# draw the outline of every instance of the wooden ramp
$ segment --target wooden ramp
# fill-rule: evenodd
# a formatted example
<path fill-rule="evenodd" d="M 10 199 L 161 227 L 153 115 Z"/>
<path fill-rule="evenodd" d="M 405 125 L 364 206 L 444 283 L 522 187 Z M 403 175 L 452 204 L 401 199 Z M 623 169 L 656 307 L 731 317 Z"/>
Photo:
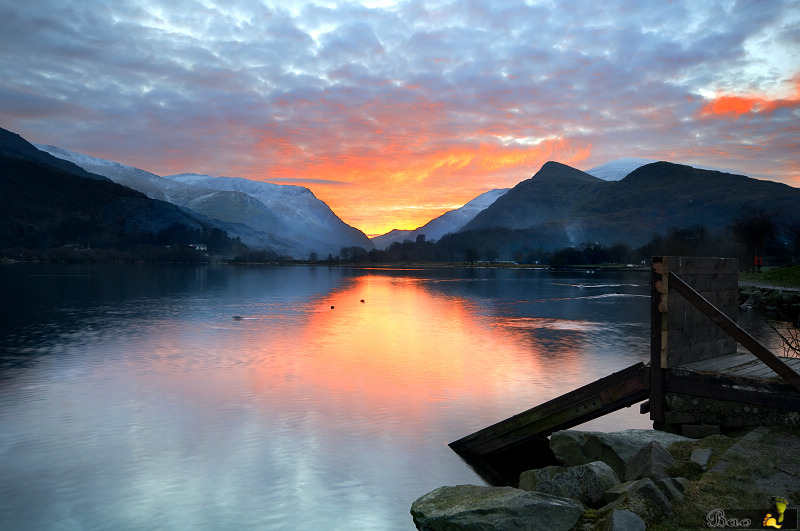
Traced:
<path fill-rule="evenodd" d="M 453 442 L 448 445 L 482 475 L 485 480 L 494 484 L 516 484 L 520 473 L 537 465 L 548 464 L 549 448 L 547 438 L 553 432 L 575 426 L 644 400 L 648 397 L 650 377 L 648 368 L 642 362 L 612 374 Z"/>

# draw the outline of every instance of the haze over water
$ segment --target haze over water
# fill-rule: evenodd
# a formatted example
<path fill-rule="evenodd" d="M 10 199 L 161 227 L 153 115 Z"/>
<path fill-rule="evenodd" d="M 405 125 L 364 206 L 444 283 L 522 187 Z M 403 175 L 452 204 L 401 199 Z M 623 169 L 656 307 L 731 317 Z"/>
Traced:
<path fill-rule="evenodd" d="M 316 267 L 150 266 L 58 266 L 17 264 L 0 267 L 0 287 L 5 295 L 0 322 L 0 529 L 414 529 L 409 510 L 413 500 L 440 485 L 484 482 L 447 447 L 447 443 L 649 356 L 649 300 L 646 273 L 571 274 L 529 270 L 473 269 L 396 270 Z M 588 429 L 614 430 L 651 425 L 634 407 L 590 423 Z"/>

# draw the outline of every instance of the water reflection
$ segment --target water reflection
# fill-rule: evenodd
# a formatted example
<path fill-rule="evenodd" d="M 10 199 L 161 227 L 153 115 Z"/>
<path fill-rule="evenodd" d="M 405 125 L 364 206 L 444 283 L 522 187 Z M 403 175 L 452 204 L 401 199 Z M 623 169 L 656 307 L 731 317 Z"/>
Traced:
<path fill-rule="evenodd" d="M 442 484 L 482 483 L 445 443 L 647 357 L 649 337 L 647 277 L 632 275 L 590 277 L 529 271 L 469 270 L 389 271 L 318 267 L 18 267 L 0 269 L 1 289 L 20 298 L 16 309 L 4 304 L 0 333 L 0 451 L 4 480 L 0 485 L 0 529 L 156 528 L 263 529 L 413 529 L 408 510 L 413 499 Z M 647 419 L 630 410 L 595 422 L 595 430 L 649 426 Z"/>

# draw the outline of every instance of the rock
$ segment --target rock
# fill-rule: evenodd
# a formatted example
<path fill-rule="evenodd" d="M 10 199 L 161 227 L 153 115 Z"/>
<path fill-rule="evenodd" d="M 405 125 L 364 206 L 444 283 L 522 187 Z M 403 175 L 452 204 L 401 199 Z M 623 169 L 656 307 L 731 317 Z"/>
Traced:
<path fill-rule="evenodd" d="M 699 465 L 702 469 L 706 471 L 712 452 L 711 448 L 698 448 L 693 450 L 690 457 L 690 461 Z"/>
<path fill-rule="evenodd" d="M 522 529 L 535 531 L 540 530 L 571 530 L 585 511 L 583 505 L 577 501 L 541 493 L 535 493 L 509 487 L 488 487 L 469 485 L 461 485 L 438 488 L 422 496 L 412 504 L 411 513 L 417 529 L 433 531 L 506 530 Z"/>
<path fill-rule="evenodd" d="M 614 501 L 605 506 L 601 511 L 612 511 L 616 509 L 626 509 L 635 513 L 646 521 L 657 521 L 667 517 L 672 517 L 673 513 L 671 503 L 664 493 L 660 490 L 650 478 L 645 478 L 631 483 L 625 490 L 623 494 Z"/>
<path fill-rule="evenodd" d="M 587 505 L 598 506 L 603 503 L 603 493 L 614 486 L 620 483 L 618 476 L 610 466 L 600 461 L 597 461 L 583 465 L 567 467 L 550 466 L 535 470 L 524 471 L 520 476 L 519 489 L 549 494 L 578 500 Z"/>
<path fill-rule="evenodd" d="M 665 472 L 665 468 L 675 463 L 674 458 L 664 448 L 658 441 L 651 441 L 634 455 L 627 463 L 625 480 L 629 481 L 647 478 L 655 480 L 667 478 L 670 475 Z"/>
<path fill-rule="evenodd" d="M 629 490 L 637 481 L 628 481 L 615 486 L 609 489 L 603 493 L 603 497 L 606 504 L 609 504 L 615 501 Z"/>
<path fill-rule="evenodd" d="M 655 481 L 656 486 L 660 489 L 671 502 L 682 500 L 684 496 L 685 489 L 688 483 L 686 478 L 678 477 L 680 478 L 666 478 Z"/>
<path fill-rule="evenodd" d="M 632 512 L 627 510 L 613 510 L 606 520 L 602 531 L 646 531 L 646 524 L 639 516 Z"/>
<path fill-rule="evenodd" d="M 559 431 L 552 434 L 550 438 L 550 446 L 556 458 L 565 466 L 574 466 L 600 460 L 611 466 L 620 478 L 624 478 L 626 474 L 627 462 L 643 447 L 653 440 L 658 441 L 663 447 L 668 449 L 674 442 L 691 440 L 682 436 L 655 430 L 640 429 L 609 433 L 589 432 L 569 430 Z"/>

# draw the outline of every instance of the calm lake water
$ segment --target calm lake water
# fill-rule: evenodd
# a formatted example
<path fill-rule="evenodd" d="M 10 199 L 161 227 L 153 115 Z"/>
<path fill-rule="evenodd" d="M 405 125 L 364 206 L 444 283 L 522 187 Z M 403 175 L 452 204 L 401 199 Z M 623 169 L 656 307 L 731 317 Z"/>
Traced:
<path fill-rule="evenodd" d="M 449 442 L 649 356 L 648 273 L 562 273 L 517 269 L 423 269 L 396 270 L 291 266 L 62 266 L 13 264 L 0 267 L 0 478 L 0 529 L 29 530 L 113 529 L 208 530 L 274 529 L 413 530 L 409 509 L 413 500 L 438 486 L 484 482 L 446 446 Z M 648 418 L 633 407 L 584 425 L 582 429 L 609 430 L 651 427 Z M 763 334 L 758 317 L 744 315 L 739 317 Z"/>

